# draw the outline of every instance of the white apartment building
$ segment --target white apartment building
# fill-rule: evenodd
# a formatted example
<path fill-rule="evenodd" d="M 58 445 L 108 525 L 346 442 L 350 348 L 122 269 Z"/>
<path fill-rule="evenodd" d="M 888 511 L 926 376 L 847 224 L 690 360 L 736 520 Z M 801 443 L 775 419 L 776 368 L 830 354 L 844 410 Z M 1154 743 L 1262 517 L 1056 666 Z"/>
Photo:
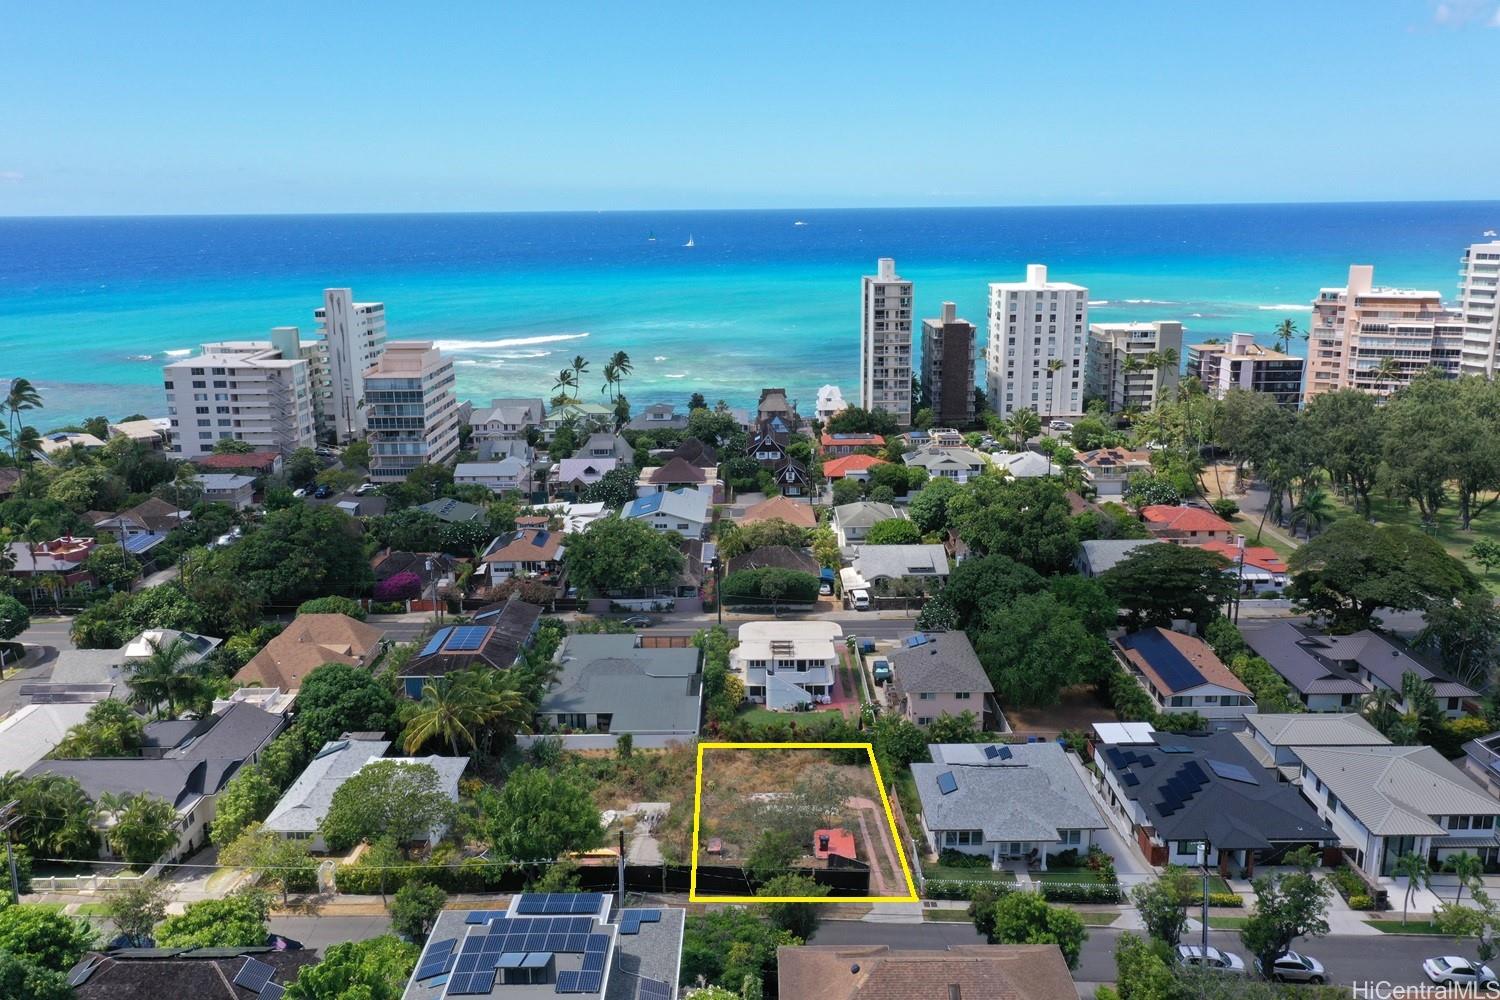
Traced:
<path fill-rule="evenodd" d="M 1195 344 L 1188 346 L 1186 368 L 1188 375 L 1198 378 L 1209 395 L 1221 399 L 1233 388 L 1273 395 L 1279 405 L 1295 409 L 1302 403 L 1305 359 L 1257 344 L 1252 333 L 1232 333 L 1228 342 Z"/>
<path fill-rule="evenodd" d="M 1497 286 L 1500 282 L 1500 240 L 1473 244 L 1466 249 L 1461 264 L 1458 308 L 1463 318 L 1461 374 L 1475 374 L 1493 377 L 1497 369 L 1497 355 L 1500 351 L 1500 310 L 1497 306 Z"/>
<path fill-rule="evenodd" d="M 190 459 L 211 453 L 217 440 L 232 439 L 246 442 L 256 450 L 275 451 L 287 456 L 298 448 L 315 445 L 314 402 L 309 363 L 302 355 L 295 328 L 276 328 L 268 341 L 230 341 L 203 345 L 203 354 L 178 360 L 163 367 L 174 456 Z"/>
<path fill-rule="evenodd" d="M 1133 408 L 1143 411 L 1151 410 L 1159 399 L 1170 397 L 1180 380 L 1183 328 L 1181 322 L 1171 321 L 1090 324 L 1086 348 L 1085 383 L 1087 396 L 1104 400 L 1111 414 Z M 1161 366 L 1161 355 L 1170 350 L 1176 352 L 1177 364 Z"/>
<path fill-rule="evenodd" d="M 1029 264 L 1024 282 L 990 283 L 987 361 L 987 391 L 992 408 L 1003 418 L 1024 407 L 1034 410 L 1045 419 L 1082 413 L 1082 406 L 1088 290 L 1077 284 L 1049 281 L 1046 265 Z"/>
<path fill-rule="evenodd" d="M 361 383 L 368 414 L 368 430 L 371 454 L 371 481 L 378 483 L 400 482 L 411 470 L 422 464 L 445 462 L 458 451 L 458 422 L 452 363 L 429 341 L 397 341 L 386 344 L 378 362 L 363 372 Z"/>
<path fill-rule="evenodd" d="M 900 426 L 910 426 L 912 416 L 912 283 L 896 275 L 894 259 L 880 257 L 876 275 L 863 276 L 861 283 L 860 407 L 870 410 L 880 410 L 891 414 Z"/>
<path fill-rule="evenodd" d="M 1431 366 L 1457 376 L 1465 342 L 1465 324 L 1460 314 L 1445 309 L 1439 291 L 1374 286 L 1374 266 L 1352 265 L 1345 287 L 1323 287 L 1314 301 L 1309 332 L 1309 356 L 1304 394 L 1307 400 L 1326 392 L 1349 387 L 1386 396 Z M 1396 372 L 1383 377 L 1375 374 L 1386 357 L 1393 361 Z"/>
<path fill-rule="evenodd" d="M 314 365 L 313 380 L 318 393 L 319 431 L 341 444 L 362 436 L 367 427 L 365 407 L 368 403 L 363 384 L 364 373 L 379 361 L 386 346 L 386 324 L 384 303 L 356 303 L 349 288 L 325 289 L 323 306 L 314 312 L 322 338 L 313 345 L 311 355 Z"/>

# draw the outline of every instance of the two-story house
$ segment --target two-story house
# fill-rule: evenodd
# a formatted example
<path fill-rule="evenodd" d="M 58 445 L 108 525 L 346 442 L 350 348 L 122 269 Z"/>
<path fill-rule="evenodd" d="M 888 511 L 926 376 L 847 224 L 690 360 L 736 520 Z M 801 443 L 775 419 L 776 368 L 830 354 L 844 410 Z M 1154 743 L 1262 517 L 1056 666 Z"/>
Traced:
<path fill-rule="evenodd" d="M 626 505 L 620 513 L 621 517 L 643 521 L 659 532 L 673 531 L 689 539 L 702 537 L 711 517 L 707 493 L 696 489 L 680 489 L 666 492 L 656 492 L 640 497 Z"/>
<path fill-rule="evenodd" d="M 1207 542 L 1232 543 L 1236 533 L 1233 525 L 1209 511 L 1200 508 L 1172 505 L 1149 505 L 1141 509 L 1141 517 L 1148 531 L 1159 540 L 1182 544 L 1199 544 Z"/>
<path fill-rule="evenodd" d="M 969 711 L 982 728 L 989 728 L 986 720 L 993 721 L 993 713 L 986 710 L 988 697 L 994 689 L 966 634 L 961 631 L 914 634 L 903 639 L 900 646 L 888 657 L 892 671 L 888 697 L 908 721 L 925 726 L 944 715 L 957 716 Z"/>
<path fill-rule="evenodd" d="M 489 407 L 473 410 L 469 419 L 471 431 L 471 446 L 478 454 L 481 460 L 518 453 L 515 445 L 519 443 L 523 452 L 528 430 L 541 425 L 546 418 L 545 402 L 540 398 L 493 398 Z M 522 458 L 530 457 L 521 453 Z"/>
<path fill-rule="evenodd" d="M 843 457 L 857 453 L 866 448 L 883 449 L 886 443 L 883 435 L 867 433 L 830 433 L 824 430 L 820 439 L 821 452 L 825 458 Z"/>
<path fill-rule="evenodd" d="M 747 700 L 774 710 L 793 710 L 803 706 L 828 703 L 835 685 L 838 660 L 837 642 L 842 636 L 842 629 L 837 622 L 776 620 L 743 623 L 738 632 L 739 645 L 730 653 L 730 669 L 745 685 Z"/>
<path fill-rule="evenodd" d="M 1149 452 L 1112 447 L 1079 453 L 1075 458 L 1081 468 L 1084 482 L 1101 499 L 1118 498 L 1125 492 L 1128 479 L 1132 474 L 1151 471 L 1151 457 Z"/>
<path fill-rule="evenodd" d="M 1255 711 L 1255 703 L 1248 688 L 1219 659 L 1204 640 L 1158 627 L 1151 627 L 1116 638 L 1113 643 L 1118 659 L 1148 694 L 1160 712 L 1195 712 L 1207 719 L 1237 719 Z"/>
<path fill-rule="evenodd" d="M 859 501 L 834 508 L 832 519 L 834 531 L 839 545 L 843 547 L 862 544 L 870 528 L 880 521 L 905 516 L 889 503 Z"/>

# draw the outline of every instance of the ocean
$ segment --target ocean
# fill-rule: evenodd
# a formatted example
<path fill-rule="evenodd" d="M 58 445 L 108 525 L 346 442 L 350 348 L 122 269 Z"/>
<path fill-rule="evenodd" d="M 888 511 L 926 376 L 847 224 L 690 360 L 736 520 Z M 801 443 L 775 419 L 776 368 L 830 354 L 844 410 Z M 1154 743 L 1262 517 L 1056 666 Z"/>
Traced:
<path fill-rule="evenodd" d="M 887 255 L 915 286 L 915 316 L 935 316 L 946 299 L 985 334 L 986 282 L 1021 280 L 1028 262 L 1046 263 L 1051 277 L 1088 286 L 1091 321 L 1182 320 L 1192 340 L 1250 331 L 1269 343 L 1271 328 L 1288 316 L 1303 325 L 1319 287 L 1343 284 L 1350 263 L 1375 264 L 1377 282 L 1454 293 L 1461 249 L 1500 224 L 1500 202 L 1119 207 L 0 219 L 0 377 L 25 376 L 40 386 L 47 408 L 34 419 L 42 430 L 93 415 L 164 414 L 160 366 L 208 341 L 263 337 L 272 326 L 296 325 L 310 338 L 324 287 L 351 286 L 357 299 L 385 302 L 391 339 L 433 340 L 454 356 L 459 398 L 551 394 L 555 374 L 579 354 L 590 360 L 583 395 L 604 401 L 599 373 L 610 354 L 626 350 L 635 365 L 623 388 L 633 404 L 686 400 L 694 391 L 738 405 L 754 402 L 762 385 L 782 385 L 809 409 L 819 386 L 832 381 L 856 397 L 859 279 Z"/>

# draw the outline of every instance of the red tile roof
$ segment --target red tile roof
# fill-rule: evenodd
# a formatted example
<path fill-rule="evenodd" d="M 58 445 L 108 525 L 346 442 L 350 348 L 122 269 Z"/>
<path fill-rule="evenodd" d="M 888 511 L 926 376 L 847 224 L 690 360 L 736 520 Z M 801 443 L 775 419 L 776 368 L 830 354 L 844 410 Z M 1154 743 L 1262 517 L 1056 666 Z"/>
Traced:
<path fill-rule="evenodd" d="M 863 447 L 867 446 L 884 447 L 886 438 L 878 434 L 860 433 L 850 433 L 834 434 L 824 431 L 821 436 L 821 444 L 823 448 L 835 447 Z"/>
<path fill-rule="evenodd" d="M 886 462 L 877 456 L 863 455 L 851 455 L 827 461 L 823 465 L 823 476 L 827 479 L 843 478 L 851 473 L 868 472 L 870 468 Z"/>
<path fill-rule="evenodd" d="M 1149 527 L 1166 529 L 1176 532 L 1218 532 L 1232 534 L 1235 530 L 1233 525 L 1209 511 L 1193 507 L 1166 505 L 1151 505 L 1142 509 L 1141 514 Z"/>
<path fill-rule="evenodd" d="M 216 469 L 250 469 L 270 471 L 279 457 L 277 452 L 251 452 L 242 454 L 210 454 L 193 459 L 193 463 L 201 468 Z"/>
<path fill-rule="evenodd" d="M 783 496 L 778 495 L 749 507 L 740 519 L 742 525 L 777 519 L 802 527 L 811 528 L 817 526 L 817 518 L 809 503 L 800 503 Z"/>
<path fill-rule="evenodd" d="M 1285 574 L 1289 571 L 1286 564 L 1275 550 L 1269 547 L 1255 546 L 1247 546 L 1244 551 L 1246 565 L 1255 567 L 1274 574 Z M 1239 551 L 1236 545 L 1228 542 L 1214 540 L 1196 544 L 1195 547 L 1221 555 L 1233 565 L 1237 565 L 1239 560 Z"/>

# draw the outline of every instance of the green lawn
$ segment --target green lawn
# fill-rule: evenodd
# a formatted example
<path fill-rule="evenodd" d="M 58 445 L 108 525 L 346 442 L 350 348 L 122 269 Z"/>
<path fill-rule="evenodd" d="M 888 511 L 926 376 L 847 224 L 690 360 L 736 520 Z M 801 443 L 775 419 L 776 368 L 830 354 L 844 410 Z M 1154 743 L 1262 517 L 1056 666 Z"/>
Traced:
<path fill-rule="evenodd" d="M 85 917 L 104 916 L 108 916 L 108 909 L 106 904 L 90 902 L 78 905 L 75 911 L 75 915 Z"/>
<path fill-rule="evenodd" d="M 1033 881 L 1084 884 L 1113 884 L 1117 883 L 1117 878 L 1086 868 L 1074 869 L 1051 869 L 1047 871 L 1034 870 L 1030 872 L 1030 877 Z"/>
<path fill-rule="evenodd" d="M 1079 918 L 1084 925 L 1102 927 L 1109 926 L 1115 923 L 1120 917 L 1119 913 L 1103 911 L 1082 911 L 1074 910 L 1075 915 Z"/>
<path fill-rule="evenodd" d="M 1295 547 L 1287 543 L 1279 533 L 1273 533 L 1276 529 L 1267 522 L 1267 528 L 1263 533 L 1260 529 L 1260 518 L 1243 514 L 1239 514 L 1229 519 L 1233 523 L 1246 535 L 1246 544 L 1252 546 L 1264 546 L 1272 548 L 1285 560 L 1289 558 Z"/>
<path fill-rule="evenodd" d="M 1248 917 L 1220 916 L 1210 915 L 1208 919 L 1209 925 L 1211 929 L 1240 929 L 1245 927 Z"/>
<path fill-rule="evenodd" d="M 923 909 L 924 920 L 931 922 L 950 922 L 969 923 L 970 919 L 965 909 L 933 908 Z"/>
<path fill-rule="evenodd" d="M 1490 574 L 1479 564 L 1468 557 L 1467 553 L 1473 543 L 1480 540 L 1500 542 L 1500 507 L 1489 509 L 1472 519 L 1470 532 L 1465 532 L 1460 529 L 1456 505 L 1451 504 L 1440 511 L 1431 534 L 1448 552 L 1461 559 L 1494 594 L 1500 595 L 1500 575 Z M 1377 495 L 1371 497 L 1371 509 L 1374 520 L 1381 524 L 1399 524 L 1420 530 L 1422 526 L 1419 512 L 1414 504 L 1409 508 L 1397 501 L 1390 500 Z M 1335 507 L 1342 516 L 1355 516 L 1352 507 L 1335 495 L 1330 495 Z"/>
<path fill-rule="evenodd" d="M 1440 930 L 1430 921 L 1409 920 L 1404 927 L 1400 919 L 1367 920 L 1368 925 L 1384 933 L 1397 933 L 1435 935 L 1440 935 L 1444 933 Z"/>
<path fill-rule="evenodd" d="M 1008 871 L 995 871 L 987 867 L 952 867 L 935 864 L 923 864 L 923 873 L 927 879 L 970 881 L 1015 882 L 1015 875 Z"/>
<path fill-rule="evenodd" d="M 752 726 L 759 727 L 797 722 L 799 726 L 815 726 L 823 724 L 825 717 L 835 717 L 843 714 L 837 709 L 809 712 L 781 712 L 758 707 L 742 710 L 737 717 Z"/>

